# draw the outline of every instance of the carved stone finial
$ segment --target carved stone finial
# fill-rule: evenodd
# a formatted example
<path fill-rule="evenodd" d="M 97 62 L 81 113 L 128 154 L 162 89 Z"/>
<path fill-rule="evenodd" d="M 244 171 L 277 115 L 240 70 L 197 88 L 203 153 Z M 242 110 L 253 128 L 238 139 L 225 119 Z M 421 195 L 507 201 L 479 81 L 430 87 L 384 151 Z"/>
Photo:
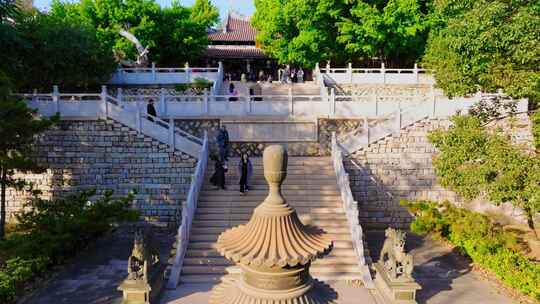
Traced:
<path fill-rule="evenodd" d="M 332 246 L 332 242 L 321 230 L 309 229 L 302 224 L 294 208 L 288 205 L 281 193 L 281 185 L 286 178 L 287 162 L 288 158 L 286 150 L 281 146 L 271 146 L 266 148 L 263 155 L 264 167 L 264 176 L 269 185 L 269 194 L 262 204 L 256 208 L 250 221 L 245 225 L 233 228 L 221 234 L 216 245 L 217 250 L 227 258 L 239 264 L 241 268 L 241 275 L 240 279 L 229 277 L 213 290 L 210 300 L 210 304 L 237 304 L 258 302 L 262 304 L 285 303 L 332 303 L 326 286 L 312 278 L 309 273 L 309 268 L 312 261 L 321 256 L 328 253 Z"/>

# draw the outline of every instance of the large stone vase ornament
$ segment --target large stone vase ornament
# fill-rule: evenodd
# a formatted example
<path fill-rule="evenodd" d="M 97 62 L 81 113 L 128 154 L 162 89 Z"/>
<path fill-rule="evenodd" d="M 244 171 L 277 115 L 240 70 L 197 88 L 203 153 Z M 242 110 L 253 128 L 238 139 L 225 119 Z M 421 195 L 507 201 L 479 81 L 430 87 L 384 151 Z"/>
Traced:
<path fill-rule="evenodd" d="M 262 204 L 257 207 L 248 223 L 223 232 L 217 241 L 217 250 L 228 259 L 238 264 L 241 270 L 240 276 L 231 275 L 224 278 L 220 284 L 213 289 L 209 303 L 214 304 L 235 304 L 248 303 L 269 304 L 278 303 L 282 304 L 291 303 L 313 304 L 334 303 L 335 293 L 326 285 L 312 278 L 309 272 L 309 268 L 312 261 L 329 253 L 332 247 L 332 242 L 322 230 L 304 226 L 299 219 L 295 210 L 286 202 L 281 193 L 281 185 L 286 178 L 287 154 L 282 146 L 274 145 L 266 148 L 263 155 L 265 178 L 269 185 L 269 194 Z"/>

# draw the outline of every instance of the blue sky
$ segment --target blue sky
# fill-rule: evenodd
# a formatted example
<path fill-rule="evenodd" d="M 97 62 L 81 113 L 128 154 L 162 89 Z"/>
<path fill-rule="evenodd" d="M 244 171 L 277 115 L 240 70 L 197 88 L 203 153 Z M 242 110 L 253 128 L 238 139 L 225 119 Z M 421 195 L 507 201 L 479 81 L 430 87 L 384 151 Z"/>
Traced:
<path fill-rule="evenodd" d="M 255 10 L 253 0 L 211 0 L 220 10 L 222 16 L 224 16 L 229 8 L 245 15 L 252 15 Z M 34 0 L 34 5 L 38 8 L 43 10 L 48 8 L 52 0 Z M 155 0 L 161 5 L 169 5 L 173 0 Z M 196 0 L 180 0 L 181 3 L 188 6 L 193 4 Z"/>

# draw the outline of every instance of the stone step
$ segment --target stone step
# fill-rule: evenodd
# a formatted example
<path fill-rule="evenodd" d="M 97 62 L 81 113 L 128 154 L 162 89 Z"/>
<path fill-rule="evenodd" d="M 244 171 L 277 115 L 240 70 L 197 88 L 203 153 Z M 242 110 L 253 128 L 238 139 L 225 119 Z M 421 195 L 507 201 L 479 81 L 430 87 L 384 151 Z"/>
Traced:
<path fill-rule="evenodd" d="M 211 249 L 215 249 L 215 242 L 199 241 L 193 241 L 188 244 L 188 250 L 193 249 L 204 249 L 208 250 Z M 352 249 L 352 241 L 345 241 L 339 240 L 333 242 L 333 248 L 340 249 Z"/>
<path fill-rule="evenodd" d="M 205 207 L 199 207 L 196 212 L 196 214 L 246 214 L 251 215 L 255 209 L 252 207 L 232 207 L 220 205 L 216 205 L 214 208 L 209 206 Z M 315 207 L 295 207 L 298 214 L 335 214 L 344 215 L 344 210 L 340 207 L 336 207 L 332 208 L 322 207 L 319 208 Z"/>
<path fill-rule="evenodd" d="M 210 257 L 214 258 L 223 257 L 218 251 L 213 248 L 208 249 L 194 248 L 188 248 L 185 256 L 189 258 L 206 257 Z M 356 254 L 351 250 L 347 248 L 333 248 L 330 253 L 329 256 L 352 257 L 356 257 Z"/>
<path fill-rule="evenodd" d="M 328 186 L 328 185 L 332 186 L 337 187 L 336 181 L 335 182 L 335 177 L 331 178 L 323 179 L 311 179 L 308 177 L 304 177 L 300 179 L 288 180 L 283 184 L 283 188 L 284 187 L 295 185 L 303 186 L 304 185 L 316 185 L 320 186 L 321 185 Z M 249 179 L 249 185 L 262 185 L 267 186 L 266 180 L 262 179 Z M 239 185 L 239 179 L 235 178 L 233 179 L 229 178 L 229 179 L 225 178 L 225 185 Z M 212 186 L 208 179 L 203 186 Z"/>
<path fill-rule="evenodd" d="M 267 196 L 260 195 L 256 196 L 249 192 L 244 195 L 240 194 L 237 190 L 237 197 L 231 196 L 220 196 L 216 195 L 208 196 L 200 196 L 199 202 L 221 202 L 225 203 L 232 202 L 255 202 L 262 203 Z M 316 195 L 312 196 L 304 195 L 306 196 L 290 195 L 284 195 L 285 199 L 292 204 L 299 202 L 318 202 L 325 203 L 340 202 L 340 197 L 337 195 L 328 196 Z M 316 192 L 316 190 L 313 191 Z"/>
<path fill-rule="evenodd" d="M 222 266 L 231 266 L 235 264 L 223 257 L 189 257 L 184 259 L 184 266 L 205 266 L 209 265 Z M 316 260 L 313 265 L 346 265 L 357 266 L 357 257 L 353 256 L 338 257 L 329 255 L 322 258 Z"/>
<path fill-rule="evenodd" d="M 202 201 L 198 203 L 198 208 L 213 208 L 217 207 L 238 208 L 251 208 L 253 209 L 258 206 L 262 203 L 263 199 L 258 200 L 248 201 L 234 201 L 230 202 L 210 201 Z M 342 203 L 338 201 L 331 201 L 327 202 L 321 201 L 311 201 L 288 201 L 289 204 L 295 208 L 342 208 Z"/>
<path fill-rule="evenodd" d="M 311 275 L 321 281 L 346 281 L 361 280 L 362 276 L 360 270 L 353 272 L 346 272 L 324 273 L 315 273 L 311 270 Z M 180 278 L 180 282 L 186 284 L 209 283 L 219 283 L 224 275 L 220 274 L 206 274 L 188 275 L 182 274 Z"/>
<path fill-rule="evenodd" d="M 208 234 L 219 234 L 225 231 L 226 230 L 220 227 L 192 227 L 191 231 L 191 235 Z M 332 234 L 348 234 L 349 232 L 349 228 L 348 226 L 346 227 L 327 227 L 323 230 L 327 233 Z"/>
<path fill-rule="evenodd" d="M 315 263 L 310 266 L 310 274 L 315 275 L 320 273 L 322 274 L 345 273 L 352 273 L 360 271 L 359 267 L 355 264 L 335 264 L 329 265 L 327 264 L 319 265 Z M 212 264 L 212 266 L 202 265 L 184 265 L 182 268 L 182 276 L 186 275 L 201 274 L 205 275 L 210 274 L 216 274 L 223 275 L 227 274 L 226 268 L 232 265 L 216 265 Z"/>
<path fill-rule="evenodd" d="M 197 219 L 192 223 L 193 227 L 203 228 L 218 227 L 230 228 L 239 225 L 247 224 L 247 220 L 205 220 Z M 327 227 L 348 227 L 348 222 L 344 219 L 338 219 L 340 220 L 332 219 L 328 219 L 320 220 L 322 219 L 312 220 L 301 216 L 300 218 L 304 224 L 313 226 L 317 226 L 323 229 Z"/>
<path fill-rule="evenodd" d="M 287 190 L 291 191 L 298 190 L 305 190 L 303 191 L 312 190 L 331 190 L 335 191 L 337 189 L 337 185 L 319 184 L 305 184 L 301 185 L 297 184 L 285 184 L 282 186 L 282 190 Z M 268 187 L 267 184 L 261 184 L 250 184 L 250 190 L 263 190 L 268 191 Z M 214 186 L 208 183 L 203 184 L 203 189 L 207 191 L 212 191 L 216 190 Z M 238 185 L 238 181 L 226 183 L 226 185 L 233 189 L 237 189 Z M 220 191 L 226 192 L 220 189 L 218 190 Z M 230 191 L 230 188 L 225 191 Z M 232 188 L 233 186 L 236 188 Z"/>
<path fill-rule="evenodd" d="M 217 242 L 220 233 L 215 233 L 217 234 L 194 234 L 190 236 L 190 241 L 197 242 Z M 339 241 L 351 241 L 351 236 L 347 233 L 343 233 L 345 234 L 328 234 L 328 237 L 334 241 L 334 242 Z M 226 230 L 224 228 L 222 232 Z"/>
<path fill-rule="evenodd" d="M 207 214 L 199 213 L 195 214 L 194 222 L 213 220 L 243 220 L 247 222 L 252 216 L 252 213 L 239 213 L 217 214 L 211 213 Z M 344 213 L 338 214 L 318 213 L 313 214 L 307 214 L 306 216 L 315 221 L 320 220 L 327 220 L 342 221 L 346 222 L 346 218 Z"/>
<path fill-rule="evenodd" d="M 330 190 L 297 190 L 287 189 L 282 191 L 283 196 L 287 198 L 292 195 L 303 196 L 339 196 L 341 195 L 339 191 L 336 186 L 336 189 Z M 217 191 L 209 189 L 203 189 L 200 193 L 200 197 L 217 196 L 221 197 L 226 196 L 239 197 L 239 193 L 235 190 L 229 189 L 225 191 Z M 249 197 L 266 197 L 268 194 L 268 190 L 251 190 L 247 193 Z"/>

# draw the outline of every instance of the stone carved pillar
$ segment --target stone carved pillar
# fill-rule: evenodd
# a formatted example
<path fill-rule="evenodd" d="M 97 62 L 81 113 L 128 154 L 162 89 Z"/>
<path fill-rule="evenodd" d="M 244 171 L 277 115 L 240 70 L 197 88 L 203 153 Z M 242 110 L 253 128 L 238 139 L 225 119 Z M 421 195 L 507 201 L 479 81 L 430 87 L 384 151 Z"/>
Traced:
<path fill-rule="evenodd" d="M 314 304 L 334 303 L 335 293 L 326 285 L 312 278 L 309 272 L 309 268 L 312 261 L 329 253 L 332 247 L 332 242 L 321 229 L 303 226 L 295 210 L 288 204 L 281 194 L 281 185 L 286 177 L 287 153 L 283 147 L 275 145 L 266 148 L 263 155 L 264 165 L 264 176 L 269 185 L 269 194 L 263 203 L 256 208 L 249 222 L 226 231 L 220 235 L 217 244 L 217 250 L 228 259 L 240 265 L 241 272 L 240 276 L 226 276 L 221 284 L 213 288 L 209 304 L 240 304 L 244 303 L 277 304 L 295 303 Z"/>

